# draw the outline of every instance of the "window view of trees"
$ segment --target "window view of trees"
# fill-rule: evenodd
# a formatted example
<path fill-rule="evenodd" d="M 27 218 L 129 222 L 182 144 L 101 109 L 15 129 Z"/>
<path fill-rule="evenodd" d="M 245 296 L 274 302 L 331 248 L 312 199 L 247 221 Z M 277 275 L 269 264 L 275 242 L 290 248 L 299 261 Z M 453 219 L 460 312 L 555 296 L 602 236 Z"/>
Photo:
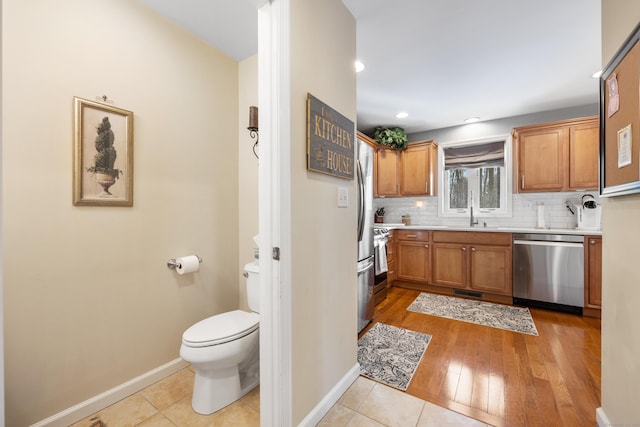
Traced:
<path fill-rule="evenodd" d="M 468 206 L 468 169 L 453 169 L 449 171 L 449 187 L 450 191 L 449 196 L 449 207 L 452 209 L 466 209 Z"/>
<path fill-rule="evenodd" d="M 480 187 L 479 196 L 479 205 L 481 209 L 500 209 L 500 172 L 501 168 L 497 167 L 479 168 L 479 181 Z"/>
<path fill-rule="evenodd" d="M 483 168 L 461 169 L 452 169 L 448 171 L 449 209 L 466 209 L 470 207 L 471 200 L 471 194 L 478 195 L 475 199 L 476 205 L 483 209 L 500 209 L 501 199 L 501 167 L 481 167 Z"/>

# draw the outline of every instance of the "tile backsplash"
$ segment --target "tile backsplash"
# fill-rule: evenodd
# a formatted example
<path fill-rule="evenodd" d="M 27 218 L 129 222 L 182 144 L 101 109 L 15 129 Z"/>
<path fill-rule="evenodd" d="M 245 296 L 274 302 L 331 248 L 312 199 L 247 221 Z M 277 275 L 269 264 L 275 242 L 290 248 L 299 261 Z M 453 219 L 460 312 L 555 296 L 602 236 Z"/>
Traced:
<path fill-rule="evenodd" d="M 546 227 L 560 229 L 575 228 L 577 224 L 577 217 L 568 210 L 567 203 L 577 213 L 573 205 L 580 204 L 583 194 L 591 194 L 600 206 L 600 202 L 597 191 L 588 191 L 586 192 L 564 192 L 512 194 L 512 217 L 485 218 L 478 214 L 480 227 L 486 222 L 488 227 L 500 227 L 531 228 L 537 226 L 537 203 L 544 202 L 545 222 Z M 409 215 L 410 225 L 441 225 L 465 227 L 469 225 L 469 217 L 457 218 L 438 216 L 438 197 L 400 197 L 396 198 L 374 198 L 374 210 L 384 206 L 386 213 L 384 223 L 402 223 L 402 215 Z"/>

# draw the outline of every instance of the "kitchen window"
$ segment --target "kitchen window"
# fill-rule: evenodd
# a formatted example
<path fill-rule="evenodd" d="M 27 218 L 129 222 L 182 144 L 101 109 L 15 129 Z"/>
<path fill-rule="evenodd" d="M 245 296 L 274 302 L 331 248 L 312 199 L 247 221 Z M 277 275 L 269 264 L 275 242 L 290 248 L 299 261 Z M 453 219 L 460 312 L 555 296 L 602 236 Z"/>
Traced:
<path fill-rule="evenodd" d="M 450 217 L 469 217 L 472 205 L 474 210 L 474 216 L 481 217 L 502 217 L 511 215 L 510 157 L 510 137 L 503 137 L 457 143 L 442 144 L 439 153 L 442 172 L 440 198 L 440 215 Z"/>

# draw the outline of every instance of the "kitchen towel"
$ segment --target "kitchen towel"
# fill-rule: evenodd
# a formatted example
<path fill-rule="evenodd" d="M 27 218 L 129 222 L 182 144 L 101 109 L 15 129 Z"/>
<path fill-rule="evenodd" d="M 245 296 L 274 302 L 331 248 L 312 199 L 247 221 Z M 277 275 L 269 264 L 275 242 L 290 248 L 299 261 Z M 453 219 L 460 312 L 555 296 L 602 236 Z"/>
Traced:
<path fill-rule="evenodd" d="M 374 239 L 375 253 L 375 275 L 378 275 L 387 272 L 387 261 L 386 252 L 387 238 Z"/>

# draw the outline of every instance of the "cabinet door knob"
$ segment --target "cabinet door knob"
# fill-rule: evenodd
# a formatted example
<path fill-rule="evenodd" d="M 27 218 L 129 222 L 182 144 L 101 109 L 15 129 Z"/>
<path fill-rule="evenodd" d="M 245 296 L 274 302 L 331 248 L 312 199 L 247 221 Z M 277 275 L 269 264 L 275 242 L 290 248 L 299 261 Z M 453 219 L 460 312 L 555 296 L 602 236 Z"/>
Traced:
<path fill-rule="evenodd" d="M 429 248 L 429 245 L 424 245 L 425 248 Z"/>
<path fill-rule="evenodd" d="M 476 250 L 475 246 L 474 248 L 473 246 L 471 249 L 472 252 L 475 252 Z"/>
<path fill-rule="evenodd" d="M 594 245 L 592 244 L 595 244 L 595 240 L 591 240 L 590 243 L 590 244 Z"/>
<path fill-rule="evenodd" d="M 466 251 L 466 247 L 462 247 L 461 249 L 462 251 Z"/>

